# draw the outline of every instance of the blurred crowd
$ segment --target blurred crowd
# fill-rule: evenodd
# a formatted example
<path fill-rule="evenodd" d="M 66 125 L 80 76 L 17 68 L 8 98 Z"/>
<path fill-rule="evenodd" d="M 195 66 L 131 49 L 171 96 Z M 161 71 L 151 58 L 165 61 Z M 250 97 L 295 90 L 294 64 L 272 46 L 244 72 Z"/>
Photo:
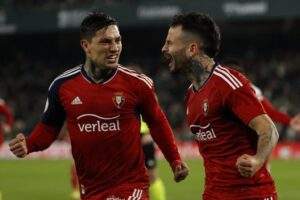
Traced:
<path fill-rule="evenodd" d="M 20 131 L 28 134 L 39 119 L 44 109 L 48 88 L 54 78 L 61 73 L 68 69 L 76 66 L 85 61 L 79 45 L 79 38 L 78 33 L 68 33 L 64 34 L 54 33 L 47 34 L 23 35 L 2 37 L 2 44 L 0 64 L 1 64 L 0 72 L 1 76 L 0 83 L 0 95 L 10 106 L 15 116 L 15 121 L 13 129 L 14 134 Z M 229 57 L 237 59 L 246 72 L 247 77 L 262 90 L 264 94 L 272 103 L 277 108 L 293 116 L 300 111 L 300 107 L 299 103 L 300 97 L 300 62 L 299 51 L 293 48 L 285 47 L 281 49 L 268 48 L 268 43 L 261 45 L 266 46 L 267 52 L 254 47 L 248 48 L 241 48 L 238 44 L 225 40 L 224 44 L 224 48 L 216 61 L 222 61 Z M 191 140 L 192 137 L 185 122 L 185 116 L 184 97 L 189 84 L 184 78 L 179 76 L 170 74 L 168 70 L 167 64 L 161 62 L 160 57 L 160 49 L 163 43 L 165 33 L 161 31 L 148 31 L 146 38 L 150 36 L 158 38 L 157 43 L 145 40 L 136 36 L 142 34 L 136 30 L 123 30 L 123 52 L 121 58 L 121 64 L 129 66 L 135 64 L 140 66 L 144 72 L 154 80 L 156 87 L 156 91 L 160 102 L 175 132 L 176 139 L 187 140 Z M 279 132 L 281 133 L 280 139 L 285 141 L 300 140 L 300 134 L 294 132 L 288 128 L 278 125 Z M 226 48 L 228 43 L 231 44 L 230 49 Z"/>
<path fill-rule="evenodd" d="M 96 5 L 107 6 L 116 5 L 124 3 L 129 3 L 140 2 L 144 0 L 53 0 L 49 1 L 39 0 L 2 0 L 0 3 L 0 7 L 2 6 L 16 8 L 30 8 L 47 9 L 60 7 L 79 6 L 91 6 Z"/>

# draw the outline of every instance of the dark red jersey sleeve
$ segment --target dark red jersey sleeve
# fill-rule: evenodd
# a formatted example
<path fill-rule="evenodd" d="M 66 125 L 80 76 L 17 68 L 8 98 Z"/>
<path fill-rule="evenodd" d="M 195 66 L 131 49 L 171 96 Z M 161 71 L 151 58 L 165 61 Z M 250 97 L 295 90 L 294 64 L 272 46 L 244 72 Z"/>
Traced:
<path fill-rule="evenodd" d="M 41 151 L 49 147 L 56 139 L 60 131 L 61 127 L 55 127 L 47 125 L 42 123 L 38 123 L 35 128 L 32 132 L 28 138 L 26 138 L 26 142 L 28 150 L 28 154 L 29 153 L 37 151 Z"/>
<path fill-rule="evenodd" d="M 232 89 L 229 93 L 228 97 L 226 98 L 226 102 L 228 106 L 236 116 L 240 119 L 247 125 L 255 117 L 266 113 L 262 105 L 256 96 L 249 82 L 250 81 L 242 80 L 241 81 L 243 85 L 240 87 L 234 90 Z"/>
<path fill-rule="evenodd" d="M 288 115 L 278 110 L 272 106 L 272 105 L 266 97 L 263 97 L 263 99 L 261 101 L 262 104 L 267 113 L 274 122 L 277 122 L 287 126 L 289 126 L 291 121 L 291 117 Z"/>
<path fill-rule="evenodd" d="M 4 101 L 5 100 L 0 99 L 0 114 L 4 116 L 5 118 L 5 123 L 9 125 L 12 125 L 13 123 L 13 116 L 8 106 Z"/>
<path fill-rule="evenodd" d="M 60 80 L 58 81 L 54 81 L 49 88 L 47 99 L 44 112 L 41 118 L 41 121 L 37 124 L 35 128 L 26 140 L 27 146 L 29 152 L 28 153 L 36 151 L 41 151 L 49 147 L 54 141 L 58 136 L 61 128 L 65 120 L 65 112 L 60 102 L 59 95 L 59 88 L 63 82 Z"/>
<path fill-rule="evenodd" d="M 143 119 L 147 124 L 150 130 L 151 135 L 154 140 L 160 149 L 171 166 L 175 162 L 181 159 L 179 154 L 178 149 L 175 143 L 174 136 L 171 128 L 166 117 L 161 109 L 154 91 L 154 85 L 152 88 L 144 87 L 142 97 L 142 101 L 140 107 L 140 109 Z"/>

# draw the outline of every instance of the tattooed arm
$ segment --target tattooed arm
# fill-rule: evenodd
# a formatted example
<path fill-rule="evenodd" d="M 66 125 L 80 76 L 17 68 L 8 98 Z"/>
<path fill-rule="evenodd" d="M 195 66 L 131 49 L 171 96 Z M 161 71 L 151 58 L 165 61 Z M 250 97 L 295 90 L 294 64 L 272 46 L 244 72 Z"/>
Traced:
<path fill-rule="evenodd" d="M 236 165 L 241 175 L 245 177 L 252 177 L 263 165 L 267 160 L 271 154 L 273 149 L 275 146 L 278 140 L 279 135 L 274 124 L 268 115 L 264 114 L 259 116 L 258 116 L 253 119 L 249 122 L 248 126 L 254 130 L 255 130 L 258 135 L 258 138 L 257 151 L 255 155 L 251 155 L 245 154 L 238 158 L 237 161 Z"/>

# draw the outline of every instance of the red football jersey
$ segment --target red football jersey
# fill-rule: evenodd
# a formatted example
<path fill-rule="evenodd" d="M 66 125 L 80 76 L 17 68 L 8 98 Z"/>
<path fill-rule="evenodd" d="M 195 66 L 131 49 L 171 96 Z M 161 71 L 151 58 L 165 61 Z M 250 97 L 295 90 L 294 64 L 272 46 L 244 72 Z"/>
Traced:
<path fill-rule="evenodd" d="M 187 115 L 188 123 L 198 145 L 201 154 L 204 160 L 205 170 L 205 193 L 210 193 L 213 189 L 216 193 L 218 189 L 226 191 L 222 199 L 238 199 L 241 197 L 260 197 L 275 192 L 272 178 L 265 166 L 257 172 L 255 176 L 251 178 L 243 178 L 239 173 L 235 165 L 238 157 L 244 154 L 254 155 L 256 151 L 258 136 L 255 132 L 246 125 L 256 116 L 266 113 L 255 94 L 248 80 L 240 73 L 232 69 L 220 65 L 216 65 L 204 85 L 197 91 L 191 86 L 186 97 Z"/>
<path fill-rule="evenodd" d="M 13 116 L 8 106 L 3 99 L 0 98 L 0 117 L 1 123 L 4 123 L 10 125 L 10 127 L 13 123 Z M 4 137 L 0 126 L 0 146 L 3 143 L 4 139 Z M 4 118 L 4 119 L 1 118 L 5 117 Z M 1 124 L 0 125 L 1 127 Z"/>
<path fill-rule="evenodd" d="M 118 65 L 118 68 L 111 73 L 108 79 L 104 80 L 100 83 L 94 83 L 87 75 L 82 67 L 77 67 L 66 72 L 56 78 L 50 86 L 45 110 L 40 123 L 26 141 L 30 152 L 45 149 L 54 141 L 65 119 L 70 137 L 72 152 L 75 162 L 81 189 L 81 193 L 84 199 L 93 199 L 92 197 L 110 189 L 119 187 L 124 188 L 138 188 L 142 189 L 147 188 L 149 183 L 144 164 L 144 155 L 141 147 L 140 130 L 140 114 L 149 127 L 154 140 L 162 150 L 170 164 L 180 159 L 179 153 L 175 144 L 173 134 L 164 114 L 161 109 L 155 96 L 153 82 L 149 77 Z"/>

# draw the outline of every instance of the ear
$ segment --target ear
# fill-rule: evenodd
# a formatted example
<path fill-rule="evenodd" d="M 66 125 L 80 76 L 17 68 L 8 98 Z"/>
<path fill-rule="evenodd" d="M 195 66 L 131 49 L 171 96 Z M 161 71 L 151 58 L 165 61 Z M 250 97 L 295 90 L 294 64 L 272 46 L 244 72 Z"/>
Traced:
<path fill-rule="evenodd" d="M 90 50 L 89 49 L 89 43 L 86 39 L 82 39 L 80 42 L 80 44 L 82 48 L 85 52 L 87 54 L 89 54 Z"/>
<path fill-rule="evenodd" d="M 188 52 L 187 53 L 188 57 L 195 57 L 199 52 L 199 47 L 197 43 L 191 43 L 188 47 Z"/>

